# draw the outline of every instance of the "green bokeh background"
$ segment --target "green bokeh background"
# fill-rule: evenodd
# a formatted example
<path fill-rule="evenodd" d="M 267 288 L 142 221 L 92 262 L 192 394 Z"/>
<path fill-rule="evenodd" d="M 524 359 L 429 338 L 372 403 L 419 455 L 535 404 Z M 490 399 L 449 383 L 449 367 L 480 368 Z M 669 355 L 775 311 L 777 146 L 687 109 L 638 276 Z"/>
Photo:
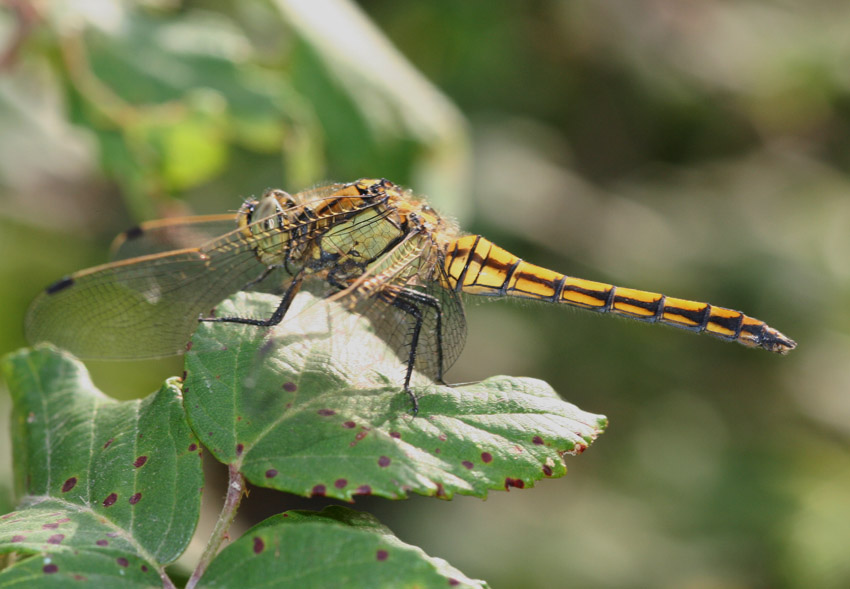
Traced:
<path fill-rule="evenodd" d="M 568 461 L 568 477 L 480 500 L 358 501 L 407 541 L 498 587 L 842 587 L 850 585 L 850 313 L 846 310 L 850 284 L 850 5 L 840 2 L 617 0 L 578 1 L 318 0 L 28 2 L 9 0 L 0 12 L 0 353 L 25 345 L 22 326 L 27 304 L 44 286 L 67 272 L 104 262 L 111 237 L 139 221 L 170 215 L 226 212 L 271 185 L 295 191 L 321 181 L 383 176 L 429 195 L 437 208 L 528 260 L 572 275 L 739 308 L 796 338 L 800 348 L 786 358 L 680 332 L 543 305 L 498 302 L 468 306 L 470 341 L 448 380 L 462 382 L 500 373 L 541 377 L 581 408 L 610 416 L 610 428 L 585 455 Z M 153 362 L 89 364 L 100 387 L 116 397 L 142 397 L 182 370 L 179 358 Z M 246 520 L 304 503 L 257 491 L 243 511 Z M 0 468 L 11 468 L 5 417 L 0 435 Z M 0 503 L 10 508 L 9 474 L 0 474 Z"/>

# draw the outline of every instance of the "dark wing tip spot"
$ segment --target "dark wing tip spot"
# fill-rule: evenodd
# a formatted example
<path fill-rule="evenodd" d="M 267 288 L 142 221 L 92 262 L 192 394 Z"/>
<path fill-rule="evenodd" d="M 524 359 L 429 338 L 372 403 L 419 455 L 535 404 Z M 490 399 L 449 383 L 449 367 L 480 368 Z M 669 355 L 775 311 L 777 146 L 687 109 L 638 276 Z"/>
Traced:
<path fill-rule="evenodd" d="M 45 292 L 49 295 L 55 294 L 73 285 L 74 283 L 74 277 L 66 276 L 50 285 L 46 288 Z"/>
<path fill-rule="evenodd" d="M 142 227 L 137 225 L 129 229 L 124 232 L 123 237 L 127 240 L 137 239 L 143 235 L 144 231 Z"/>

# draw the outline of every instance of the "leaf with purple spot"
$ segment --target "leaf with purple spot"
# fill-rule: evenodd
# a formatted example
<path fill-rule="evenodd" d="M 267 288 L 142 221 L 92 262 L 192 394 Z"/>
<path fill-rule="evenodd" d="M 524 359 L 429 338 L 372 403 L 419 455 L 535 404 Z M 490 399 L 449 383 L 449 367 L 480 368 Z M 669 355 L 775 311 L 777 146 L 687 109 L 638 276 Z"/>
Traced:
<path fill-rule="evenodd" d="M 468 578 L 444 560 L 429 556 L 420 548 L 403 543 L 371 515 L 340 507 L 330 507 L 320 512 L 291 511 L 270 518 L 248 530 L 243 536 L 225 548 L 210 565 L 198 586 L 204 588 L 219 588 L 265 586 L 273 579 L 276 587 L 295 587 L 488 587 L 483 581 Z"/>
<path fill-rule="evenodd" d="M 169 379 L 159 391 L 142 400 L 117 402 L 95 388 L 82 364 L 69 355 L 45 345 L 6 356 L 2 366 L 14 403 L 12 437 L 16 440 L 14 469 L 16 490 L 21 500 L 18 510 L 0 517 L 0 551 L 40 556 L 22 560 L 0 573 L 0 585 L 29 574 L 50 575 L 51 582 L 61 585 L 80 578 L 97 578 L 100 585 L 162 585 L 161 570 L 186 549 L 199 516 L 202 480 L 201 461 L 189 448 L 198 444 L 184 417 L 179 380 Z"/>
<path fill-rule="evenodd" d="M 274 329 L 228 323 L 204 323 L 197 331 L 186 360 L 188 390 L 185 394 L 188 417 L 195 431 L 218 460 L 235 465 L 254 484 L 303 495 L 319 494 L 351 501 L 361 489 L 382 497 L 401 498 L 411 492 L 448 498 L 457 493 L 482 497 L 490 490 L 530 487 L 540 479 L 565 475 L 564 456 L 583 452 L 607 425 L 604 416 L 587 413 L 561 399 L 547 384 L 535 379 L 498 376 L 470 385 L 451 387 L 437 385 L 416 373 L 411 386 L 419 401 L 419 415 L 412 416 L 410 399 L 400 386 L 402 363 L 386 346 L 363 317 L 340 311 L 304 292 L 295 299 L 286 320 Z M 279 300 L 271 295 L 241 293 L 219 305 L 218 314 L 245 317 L 269 317 Z M 270 346 L 270 337 L 287 345 Z"/>

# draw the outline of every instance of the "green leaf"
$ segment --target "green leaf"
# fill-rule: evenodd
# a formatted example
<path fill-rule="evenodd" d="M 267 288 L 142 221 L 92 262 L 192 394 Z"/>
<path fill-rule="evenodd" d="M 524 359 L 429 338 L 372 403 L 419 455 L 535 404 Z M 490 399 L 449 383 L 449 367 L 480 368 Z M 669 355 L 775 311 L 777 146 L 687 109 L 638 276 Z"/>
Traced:
<path fill-rule="evenodd" d="M 418 416 L 411 415 L 411 401 L 401 386 L 401 362 L 373 332 L 368 320 L 303 293 L 294 302 L 285 321 L 273 330 L 230 323 L 202 323 L 186 356 L 186 411 L 193 429 L 218 460 L 236 465 L 252 483 L 302 495 L 325 495 L 348 500 L 361 493 L 401 499 L 411 492 L 448 498 L 458 493 L 483 497 L 491 489 L 532 486 L 538 479 L 562 476 L 566 471 L 562 456 L 582 452 L 606 426 L 605 416 L 589 414 L 562 400 L 543 382 L 528 378 L 494 377 L 468 386 L 439 386 L 417 374 L 411 386 L 421 405 Z M 218 306 L 218 316 L 269 317 L 279 301 L 272 295 L 241 293 Z"/>
<path fill-rule="evenodd" d="M 339 507 L 330 507 L 318 513 L 296 511 L 280 514 L 260 523 L 222 551 L 212 563 L 201 580 L 199 587 L 247 587 L 266 586 L 272 578 L 276 586 L 309 587 L 488 587 L 483 581 L 470 579 L 441 559 L 430 557 L 419 548 L 403 543 L 370 515 Z"/>
<path fill-rule="evenodd" d="M 18 511 L 0 517 L 0 551 L 42 556 L 24 559 L 0 574 L 0 586 L 14 579 L 50 578 L 45 583 L 67 583 L 77 575 L 113 586 L 129 584 L 162 586 L 161 567 L 183 553 L 197 524 L 203 483 L 199 445 L 185 421 L 179 379 L 169 379 L 158 392 L 143 400 L 116 402 L 96 390 L 80 361 L 45 344 L 17 352 L 4 358 L 3 369 L 14 401 L 13 428 L 16 488 L 24 495 Z"/>

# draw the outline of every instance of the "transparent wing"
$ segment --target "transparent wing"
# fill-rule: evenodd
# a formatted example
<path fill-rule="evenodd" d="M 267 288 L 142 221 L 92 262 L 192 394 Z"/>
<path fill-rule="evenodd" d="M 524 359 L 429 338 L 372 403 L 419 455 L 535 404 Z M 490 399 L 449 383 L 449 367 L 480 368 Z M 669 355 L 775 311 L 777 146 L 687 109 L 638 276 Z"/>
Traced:
<path fill-rule="evenodd" d="M 432 282 L 427 285 L 397 289 L 390 286 L 386 289 L 392 297 L 389 301 L 379 295 L 358 304 L 354 310 L 368 318 L 378 334 L 396 354 L 405 369 L 410 360 L 414 331 L 418 321 L 416 316 L 392 301 L 401 301 L 408 308 L 415 307 L 417 313 L 421 313 L 421 323 L 418 338 L 413 356 L 415 370 L 434 380 L 441 380 L 462 351 L 466 337 L 466 322 L 461 302 L 455 292 L 444 288 Z M 413 293 L 423 294 L 437 305 L 426 303 Z"/>
<path fill-rule="evenodd" d="M 201 315 L 207 315 L 218 302 L 262 276 L 266 269 L 254 252 L 272 248 L 278 251 L 286 249 L 278 231 L 247 238 L 239 231 L 232 231 L 199 247 L 123 260 L 79 272 L 57 282 L 36 298 L 29 310 L 26 322 L 27 337 L 31 342 L 50 341 L 84 358 L 140 358 L 164 356 L 182 352 Z M 281 270 L 277 270 L 278 278 L 289 277 Z"/>
<path fill-rule="evenodd" d="M 172 251 L 199 247 L 236 229 L 236 213 L 229 214 L 185 217 L 157 220 L 143 223 L 117 236 L 111 247 L 109 260 L 116 261 L 157 254 Z"/>
<path fill-rule="evenodd" d="M 398 383 L 402 384 L 407 366 L 412 360 L 414 369 L 432 379 L 440 379 L 457 358 L 464 347 L 466 335 L 466 321 L 461 301 L 455 292 L 442 286 L 447 283 L 441 279 L 442 265 L 435 246 L 427 236 L 416 235 L 403 241 L 377 261 L 350 287 L 330 297 L 340 303 L 335 312 L 353 312 L 368 318 L 377 333 L 400 360 Z"/>

